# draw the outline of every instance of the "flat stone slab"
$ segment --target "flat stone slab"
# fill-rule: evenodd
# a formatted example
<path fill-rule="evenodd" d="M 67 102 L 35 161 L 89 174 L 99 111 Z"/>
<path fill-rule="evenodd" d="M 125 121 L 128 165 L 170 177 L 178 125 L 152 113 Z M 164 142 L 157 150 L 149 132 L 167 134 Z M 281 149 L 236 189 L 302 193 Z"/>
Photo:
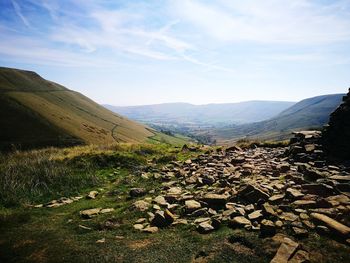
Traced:
<path fill-rule="evenodd" d="M 347 226 L 325 215 L 318 213 L 312 213 L 310 214 L 311 218 L 312 218 L 319 221 L 323 223 L 328 227 L 334 230 L 339 234 L 346 238 L 349 238 L 350 236 L 350 228 Z"/>
<path fill-rule="evenodd" d="M 299 246 L 299 244 L 290 239 L 286 237 L 285 237 L 276 254 L 270 263 L 288 263 L 289 260 L 298 248 Z"/>

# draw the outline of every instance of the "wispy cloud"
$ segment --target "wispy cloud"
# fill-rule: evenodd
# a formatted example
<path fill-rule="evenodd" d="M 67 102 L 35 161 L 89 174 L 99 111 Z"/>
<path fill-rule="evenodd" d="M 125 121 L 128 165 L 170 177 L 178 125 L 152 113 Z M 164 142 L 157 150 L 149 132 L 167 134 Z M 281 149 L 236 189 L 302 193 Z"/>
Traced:
<path fill-rule="evenodd" d="M 31 28 L 31 25 L 27 19 L 23 14 L 20 6 L 15 0 L 11 0 L 13 6 L 16 14 L 28 28 Z"/>
<path fill-rule="evenodd" d="M 46 47 L 45 43 L 41 43 L 40 41 L 32 40 L 25 37 L 19 38 L 4 38 L 0 43 L 0 52 L 3 54 L 1 59 L 15 62 L 16 61 L 21 61 L 22 63 L 26 63 L 40 65 L 47 65 L 65 67 L 115 67 L 120 64 L 111 60 L 94 57 L 87 57 L 75 52 Z M 29 49 L 28 47 L 32 47 Z"/>
<path fill-rule="evenodd" d="M 43 0 L 40 2 L 39 2 L 42 6 L 43 7 L 48 11 L 51 17 L 54 21 L 57 21 L 58 19 L 58 13 L 59 7 L 57 3 L 53 1 Z"/>
<path fill-rule="evenodd" d="M 288 49 L 271 52 L 276 45 L 290 47 L 297 45 L 301 47 L 327 45 L 350 42 L 350 2 L 346 0 L 338 0 L 325 5 L 309 0 L 282 1 L 274 0 L 253 0 L 249 1 L 231 0 L 202 1 L 196 0 L 165 1 L 160 4 L 151 1 L 154 5 L 146 3 L 125 2 L 118 4 L 85 0 L 68 1 L 28 0 L 22 6 L 15 0 L 11 0 L 14 11 L 26 27 L 32 28 L 32 24 L 45 23 L 45 30 L 28 36 L 28 32 L 21 32 L 33 40 L 40 40 L 40 45 L 34 47 L 43 49 L 46 55 L 51 49 L 53 54 L 57 54 L 58 49 L 62 52 L 73 53 L 88 60 L 101 54 L 110 54 L 99 58 L 99 63 L 107 58 L 106 65 L 111 60 L 116 60 L 122 55 L 153 60 L 182 62 L 202 67 L 206 70 L 215 70 L 236 73 L 239 66 L 235 60 L 243 49 L 241 45 L 248 45 L 244 51 L 250 60 L 253 56 L 248 52 L 249 48 L 270 47 L 268 52 L 257 50 L 256 59 L 269 61 L 276 60 L 309 62 L 322 60 L 322 51 L 301 50 L 297 53 Z M 41 10 L 33 16 L 25 9 L 30 4 L 36 7 L 28 10 Z M 22 47 L 20 43 L 14 43 L 12 49 Z M 234 55 L 228 60 L 227 51 Z M 208 55 L 216 52 L 216 58 Z M 53 64 L 54 56 L 49 61 Z M 60 66 L 62 61 L 57 59 Z"/>
<path fill-rule="evenodd" d="M 224 67 L 215 66 L 192 56 L 186 53 L 197 49 L 194 44 L 179 38 L 171 31 L 178 24 L 182 22 L 178 19 L 166 20 L 158 25 L 147 25 L 151 14 L 146 10 L 139 9 L 137 13 L 127 7 L 115 9 L 106 8 L 102 5 L 87 1 L 78 1 L 74 3 L 80 11 L 78 16 L 74 15 L 74 8 L 68 9 L 64 6 L 58 7 L 60 2 L 43 0 L 41 1 L 34 1 L 30 0 L 33 5 L 40 7 L 47 11 L 52 20 L 49 26 L 50 30 L 47 34 L 47 43 L 61 43 L 72 49 L 79 48 L 78 51 L 87 54 L 107 49 L 111 52 L 119 54 L 123 53 L 157 60 L 182 61 L 214 70 L 224 70 Z M 29 28 L 29 21 L 23 16 L 20 6 L 15 2 L 13 3 L 15 10 L 18 15 Z"/>
<path fill-rule="evenodd" d="M 329 43 L 350 40 L 350 15 L 348 9 L 344 8 L 345 2 L 341 1 L 343 9 L 341 7 L 339 1 L 328 5 L 320 5 L 308 0 L 285 1 L 269 0 L 262 1 L 258 0 L 245 1 L 235 0 L 223 0 L 216 2 L 210 2 L 185 0 L 183 1 L 177 1 L 175 7 L 179 16 L 195 26 L 204 34 L 213 38 L 219 41 L 231 42 L 246 41 L 261 43 L 300 44 L 312 44 Z"/>
<path fill-rule="evenodd" d="M 54 29 L 51 35 L 52 40 L 79 46 L 84 51 L 92 52 L 98 49 L 103 49 L 107 48 L 115 52 L 124 52 L 159 60 L 177 60 L 182 59 L 182 54 L 195 48 L 192 45 L 169 34 L 169 30 L 179 22 L 177 21 L 172 21 L 158 28 L 145 28 L 144 24 L 146 20 L 144 16 L 132 14 L 124 10 L 113 11 L 99 10 L 90 14 L 90 18 L 96 22 L 95 27 L 87 29 L 84 25 L 74 25 L 68 24 L 64 26 L 60 26 Z"/>
<path fill-rule="evenodd" d="M 315 53 L 295 54 L 278 54 L 275 53 L 273 54 L 266 55 L 261 57 L 261 59 L 266 60 L 271 60 L 289 62 L 316 62 L 324 61 L 325 60 L 325 56 L 323 56 L 320 54 Z"/>

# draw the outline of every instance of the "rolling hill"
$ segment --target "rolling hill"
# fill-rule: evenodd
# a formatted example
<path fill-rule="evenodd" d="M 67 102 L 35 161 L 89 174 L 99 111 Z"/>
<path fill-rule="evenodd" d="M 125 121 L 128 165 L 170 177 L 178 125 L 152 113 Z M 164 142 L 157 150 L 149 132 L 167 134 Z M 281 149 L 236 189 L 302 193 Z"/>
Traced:
<path fill-rule="evenodd" d="M 248 102 L 216 104 L 196 105 L 185 103 L 170 103 L 150 105 L 121 107 L 107 105 L 103 105 L 112 111 L 126 116 L 137 121 L 141 121 L 146 123 L 159 124 L 171 123 L 176 124 L 183 124 L 190 123 L 198 125 L 224 125 L 236 123 L 237 124 L 248 123 L 260 121 L 268 119 L 276 115 L 294 104 L 294 102 L 268 101 L 246 101 Z"/>
<path fill-rule="evenodd" d="M 231 140 L 235 140 L 244 138 L 255 139 L 281 139 L 288 138 L 292 131 L 314 128 L 320 128 L 328 122 L 330 114 L 339 106 L 345 94 L 334 94 L 330 95 L 324 95 L 306 99 L 299 102 L 269 120 L 249 124 L 239 125 L 234 125 L 225 128 L 215 129 L 211 131 L 212 135 L 216 138 L 218 142 L 224 143 Z"/>
<path fill-rule="evenodd" d="M 106 144 L 116 142 L 130 142 L 134 143 L 146 141 L 149 138 L 156 135 L 155 131 L 145 126 L 114 113 L 106 109 L 80 93 L 68 89 L 56 83 L 44 79 L 34 72 L 22 70 L 0 67 L 0 149 L 7 149 L 13 146 L 23 148 L 84 144 Z"/>

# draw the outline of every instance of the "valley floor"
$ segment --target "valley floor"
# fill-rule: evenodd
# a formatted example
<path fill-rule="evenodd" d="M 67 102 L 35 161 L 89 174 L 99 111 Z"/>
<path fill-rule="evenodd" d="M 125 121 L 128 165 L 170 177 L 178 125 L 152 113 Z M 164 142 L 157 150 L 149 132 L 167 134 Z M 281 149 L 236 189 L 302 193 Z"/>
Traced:
<path fill-rule="evenodd" d="M 123 148 L 103 150 L 99 149 L 51 150 L 44 155 L 51 160 L 58 160 L 66 166 L 75 166 L 70 172 L 79 174 L 79 181 L 86 181 L 83 188 L 76 190 L 73 179 L 68 177 L 70 185 L 60 182 L 65 190 L 61 189 L 56 181 L 55 191 L 46 192 L 45 187 L 32 190 L 30 195 L 21 195 L 21 191 L 13 186 L 21 204 L 16 204 L 14 196 L 0 194 L 1 201 L 4 205 L 0 210 L 0 262 L 270 262 L 274 257 L 274 262 L 350 262 L 350 252 L 348 227 L 350 204 L 349 193 L 337 190 L 337 180 L 347 185 L 348 175 L 336 167 L 321 167 L 306 166 L 309 172 L 324 173 L 336 183 L 317 194 L 322 185 L 300 171 L 301 164 L 289 164 L 283 154 L 287 148 L 252 148 L 224 151 L 220 149 L 191 147 L 186 149 L 158 146 L 128 146 Z M 315 214 L 325 215 L 337 220 L 344 232 L 340 231 L 339 226 L 316 220 Z M 16 179 L 7 165 L 1 163 L 2 171 L 7 176 L 11 175 L 14 183 Z M 23 156 L 11 156 L 22 161 L 29 156 Z M 88 178 L 81 177 L 81 171 L 89 173 Z M 87 171 L 88 163 L 95 164 Z M 66 198 L 57 198 L 65 193 Z M 5 184 L 3 177 L 1 188 Z M 31 155 L 39 156 L 37 152 Z M 39 162 L 33 165 L 43 165 Z M 55 197 L 55 201 L 48 201 Z"/>

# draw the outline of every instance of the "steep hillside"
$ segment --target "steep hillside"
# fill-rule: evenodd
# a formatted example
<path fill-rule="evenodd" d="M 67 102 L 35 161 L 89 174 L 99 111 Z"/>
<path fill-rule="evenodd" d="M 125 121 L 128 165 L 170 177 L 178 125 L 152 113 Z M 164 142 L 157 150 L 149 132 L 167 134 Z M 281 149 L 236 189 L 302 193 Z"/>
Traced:
<path fill-rule="evenodd" d="M 293 102 L 265 101 L 249 101 L 247 102 L 218 104 L 196 105 L 186 103 L 169 103 L 153 105 L 119 107 L 108 105 L 103 105 L 107 108 L 115 112 L 126 116 L 134 120 L 141 121 L 148 123 L 158 124 L 163 123 L 187 123 L 216 125 L 220 124 L 247 123 L 260 121 L 268 119 L 276 115 L 294 104 Z"/>
<path fill-rule="evenodd" d="M 319 96 L 303 100 L 297 103 L 279 114 L 275 117 L 265 121 L 242 125 L 237 125 L 220 129 L 216 129 L 212 131 L 214 137 L 220 142 L 228 140 L 234 140 L 242 138 L 278 139 L 283 139 L 290 136 L 291 131 L 296 130 L 300 130 L 312 128 L 320 128 L 328 122 L 330 114 L 338 107 L 342 100 L 343 94 L 335 94 L 329 95 Z"/>
<path fill-rule="evenodd" d="M 153 131 L 147 127 L 125 118 L 106 109 L 78 92 L 73 91 L 53 82 L 44 79 L 34 72 L 7 68 L 0 68 L 0 149 L 5 149 L 16 145 L 17 147 L 28 148 L 33 147 L 82 144 L 82 143 L 105 144 L 115 142 L 141 142 L 147 140 L 147 138 L 156 135 Z"/>

